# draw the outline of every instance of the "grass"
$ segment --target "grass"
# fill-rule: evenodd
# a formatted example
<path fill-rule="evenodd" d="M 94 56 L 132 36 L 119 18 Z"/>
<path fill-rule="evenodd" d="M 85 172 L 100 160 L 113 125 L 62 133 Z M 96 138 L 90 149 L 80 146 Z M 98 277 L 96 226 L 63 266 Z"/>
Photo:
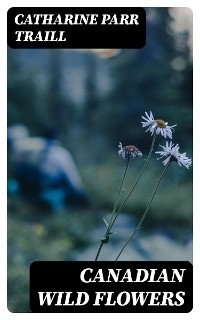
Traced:
<path fill-rule="evenodd" d="M 192 180 L 186 180 L 187 175 L 191 174 L 187 169 L 176 166 L 171 166 L 165 176 L 159 187 L 150 209 L 150 217 L 147 222 L 151 225 L 155 225 L 181 226 L 184 228 L 192 228 Z M 123 173 L 125 162 L 120 159 L 111 159 L 111 161 L 102 163 L 98 167 L 95 165 L 86 166 L 84 169 L 83 175 L 87 188 L 95 207 L 111 212 L 113 208 L 113 205 Z M 124 206 L 123 211 L 138 218 L 142 215 L 150 198 L 158 178 L 163 169 L 163 166 L 156 167 L 150 164 L 142 177 L 133 193 Z M 121 194 L 120 198 L 124 199 L 132 187 L 144 163 L 134 162 L 129 164 L 130 165 Z"/>
<path fill-rule="evenodd" d="M 92 200 L 94 210 L 90 212 L 78 211 L 68 208 L 64 211 L 57 213 L 45 212 L 40 208 L 34 207 L 18 199 L 12 198 L 8 200 L 8 309 L 12 312 L 30 312 L 29 307 L 29 267 L 32 261 L 39 260 L 51 260 L 62 261 L 73 260 L 75 255 L 91 245 L 87 238 L 87 233 L 93 230 L 103 223 L 102 219 L 106 213 L 111 212 L 125 164 L 122 159 L 116 157 L 108 162 L 102 161 L 97 165 L 96 163 L 85 165 L 82 171 L 82 176 L 89 195 Z M 183 168 L 175 174 L 174 168 L 166 176 L 160 186 L 144 224 L 144 228 L 145 232 L 156 226 L 161 227 L 180 228 L 192 232 L 192 184 L 181 176 Z M 124 207 L 123 211 L 139 219 L 144 211 L 156 182 L 163 168 L 162 166 L 154 167 L 150 165 L 143 176 L 134 192 Z M 143 164 L 136 162 L 132 162 L 129 168 L 122 196 L 125 196 L 132 186 Z"/>
<path fill-rule="evenodd" d="M 66 260 L 71 260 L 71 256 L 76 250 L 80 250 L 87 245 L 87 239 L 85 235 L 90 228 L 93 219 L 90 214 L 85 212 L 67 211 L 56 213 L 46 213 L 36 210 L 23 202 L 11 200 L 9 204 L 8 223 L 8 309 L 12 312 L 29 312 L 29 289 L 28 285 L 29 281 L 29 267 L 32 262 L 36 260 L 50 261 L 51 260 L 59 261 Z"/>

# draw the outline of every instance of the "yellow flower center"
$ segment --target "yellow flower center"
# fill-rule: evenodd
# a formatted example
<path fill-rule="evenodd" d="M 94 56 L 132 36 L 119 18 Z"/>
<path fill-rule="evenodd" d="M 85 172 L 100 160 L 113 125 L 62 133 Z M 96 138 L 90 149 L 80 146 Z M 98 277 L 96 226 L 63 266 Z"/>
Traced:
<path fill-rule="evenodd" d="M 164 128 L 166 128 L 166 125 L 164 121 L 160 119 L 159 119 L 155 120 L 155 121 L 159 127 Z"/>

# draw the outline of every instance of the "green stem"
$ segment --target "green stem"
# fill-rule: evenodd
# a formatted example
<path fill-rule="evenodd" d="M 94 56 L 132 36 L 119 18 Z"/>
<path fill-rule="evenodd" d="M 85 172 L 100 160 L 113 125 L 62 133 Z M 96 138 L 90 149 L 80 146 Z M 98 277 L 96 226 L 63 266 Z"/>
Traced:
<path fill-rule="evenodd" d="M 112 220 L 113 221 L 115 221 L 114 217 L 118 203 L 120 195 L 123 185 L 128 168 L 131 158 L 132 157 L 128 157 L 127 160 L 124 172 L 119 188 L 117 195 L 112 212 L 112 216 L 111 217 L 104 236 L 104 239 L 107 239 L 109 237 L 109 233 L 113 224 Z M 103 242 L 102 239 L 96 256 L 95 261 L 97 261 L 100 253 L 103 246 L 106 242 Z"/>
<path fill-rule="evenodd" d="M 104 243 L 102 242 L 101 242 L 96 256 L 95 261 L 97 261 L 102 248 Z"/>
<path fill-rule="evenodd" d="M 112 225 L 112 220 L 116 212 L 116 209 L 118 204 L 119 198 L 123 185 L 125 178 L 128 168 L 131 158 L 129 156 L 127 159 L 126 165 L 122 179 L 118 192 L 114 205 L 112 212 L 112 214 L 109 224 L 108 228 L 108 232 L 110 231 L 113 224 Z"/>
<path fill-rule="evenodd" d="M 116 213 L 115 217 L 114 218 L 112 223 L 111 223 L 109 231 L 110 231 L 112 227 L 120 212 L 131 195 L 140 179 L 149 162 L 154 146 L 156 138 L 156 134 L 155 132 L 152 140 L 152 142 L 149 153 L 146 159 L 143 167 L 136 181 L 131 190 L 125 199 Z"/>
<path fill-rule="evenodd" d="M 121 254 L 125 248 L 129 243 L 132 239 L 136 233 L 140 228 L 150 208 L 152 202 L 154 198 L 157 191 L 159 185 L 167 170 L 171 162 L 170 160 L 169 162 L 162 173 L 157 183 L 154 191 L 149 202 L 145 211 L 142 216 L 142 217 L 139 222 L 133 233 L 126 243 L 124 245 L 118 255 L 115 261 L 117 261 Z"/>

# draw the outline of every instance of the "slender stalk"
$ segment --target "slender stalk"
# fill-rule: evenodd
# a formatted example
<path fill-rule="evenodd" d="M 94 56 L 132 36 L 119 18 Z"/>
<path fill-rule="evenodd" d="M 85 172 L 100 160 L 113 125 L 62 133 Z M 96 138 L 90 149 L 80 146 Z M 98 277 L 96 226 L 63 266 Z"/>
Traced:
<path fill-rule="evenodd" d="M 122 189 L 125 178 L 128 168 L 131 158 L 129 157 L 128 156 L 124 172 L 120 186 L 118 192 L 114 205 L 112 212 L 112 215 L 109 223 L 108 230 L 109 228 L 108 232 L 109 231 L 111 230 L 110 225 L 114 225 L 112 224 L 112 220 L 114 217 L 118 203 L 120 194 Z"/>
<path fill-rule="evenodd" d="M 110 229 L 107 231 L 110 231 L 112 227 L 120 212 L 131 195 L 140 179 L 150 160 L 154 146 L 156 138 L 156 133 L 154 133 L 153 137 L 152 142 L 149 153 L 146 159 L 143 167 L 136 181 L 131 190 L 127 196 L 124 200 L 120 207 L 116 213 L 116 214 L 111 224 L 110 225 Z"/>
<path fill-rule="evenodd" d="M 140 228 L 144 220 L 147 215 L 153 200 L 155 196 L 160 183 L 166 172 L 171 162 L 170 160 L 169 162 L 162 173 L 157 183 L 153 193 L 147 206 L 145 211 L 142 216 L 142 217 L 139 222 L 137 226 L 131 236 L 128 240 L 124 245 L 118 255 L 115 261 L 117 261 L 121 254 L 125 248 L 129 243 L 132 239 L 136 233 Z"/>
<path fill-rule="evenodd" d="M 97 261 L 102 248 L 104 244 L 104 243 L 102 240 L 101 242 L 96 256 L 95 261 Z"/>
<path fill-rule="evenodd" d="M 129 156 L 127 159 L 125 168 L 124 172 L 119 188 L 114 205 L 112 212 L 112 214 L 103 239 L 102 239 L 96 256 L 95 261 L 97 261 L 102 248 L 104 244 L 106 244 L 109 240 L 109 235 L 111 228 L 113 224 L 113 221 L 115 221 L 114 215 L 115 215 L 120 195 L 123 185 L 125 178 L 129 165 L 131 159 Z"/>

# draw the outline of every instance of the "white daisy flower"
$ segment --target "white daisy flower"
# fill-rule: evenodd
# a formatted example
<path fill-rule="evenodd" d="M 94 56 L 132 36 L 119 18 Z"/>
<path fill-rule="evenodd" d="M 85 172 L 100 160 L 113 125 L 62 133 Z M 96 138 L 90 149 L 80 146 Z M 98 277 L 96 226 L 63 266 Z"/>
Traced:
<path fill-rule="evenodd" d="M 142 154 L 136 147 L 132 145 L 127 145 L 129 146 L 122 147 L 122 143 L 120 142 L 118 147 L 121 149 L 118 151 L 119 156 L 122 156 L 123 159 L 130 158 L 130 159 L 134 159 L 136 157 L 141 157 L 142 155 Z"/>
<path fill-rule="evenodd" d="M 143 119 L 146 121 L 144 122 L 140 122 L 142 123 L 142 127 L 148 127 L 146 131 L 150 130 L 152 136 L 154 133 L 154 131 L 157 135 L 160 134 L 165 138 L 170 137 L 168 138 L 172 139 L 172 131 L 175 129 L 173 128 L 177 125 L 169 126 L 168 127 L 168 122 L 164 122 L 163 120 L 159 119 L 155 120 L 151 111 L 150 112 L 149 116 L 147 112 L 145 112 L 145 116 L 147 117 L 142 116 L 142 120 Z"/>
<path fill-rule="evenodd" d="M 160 151 L 154 152 L 160 154 L 161 156 L 159 159 L 163 157 L 167 157 L 163 162 L 164 165 L 166 165 L 170 162 L 168 161 L 177 161 L 180 166 L 184 165 L 188 170 L 189 168 L 189 167 L 192 163 L 192 159 L 189 159 L 186 155 L 186 153 L 182 153 L 182 155 L 179 151 L 179 147 L 180 148 L 178 144 L 174 145 L 170 140 L 170 142 L 169 144 L 167 140 L 166 142 L 166 146 L 160 146 L 163 150 L 164 151 Z"/>

